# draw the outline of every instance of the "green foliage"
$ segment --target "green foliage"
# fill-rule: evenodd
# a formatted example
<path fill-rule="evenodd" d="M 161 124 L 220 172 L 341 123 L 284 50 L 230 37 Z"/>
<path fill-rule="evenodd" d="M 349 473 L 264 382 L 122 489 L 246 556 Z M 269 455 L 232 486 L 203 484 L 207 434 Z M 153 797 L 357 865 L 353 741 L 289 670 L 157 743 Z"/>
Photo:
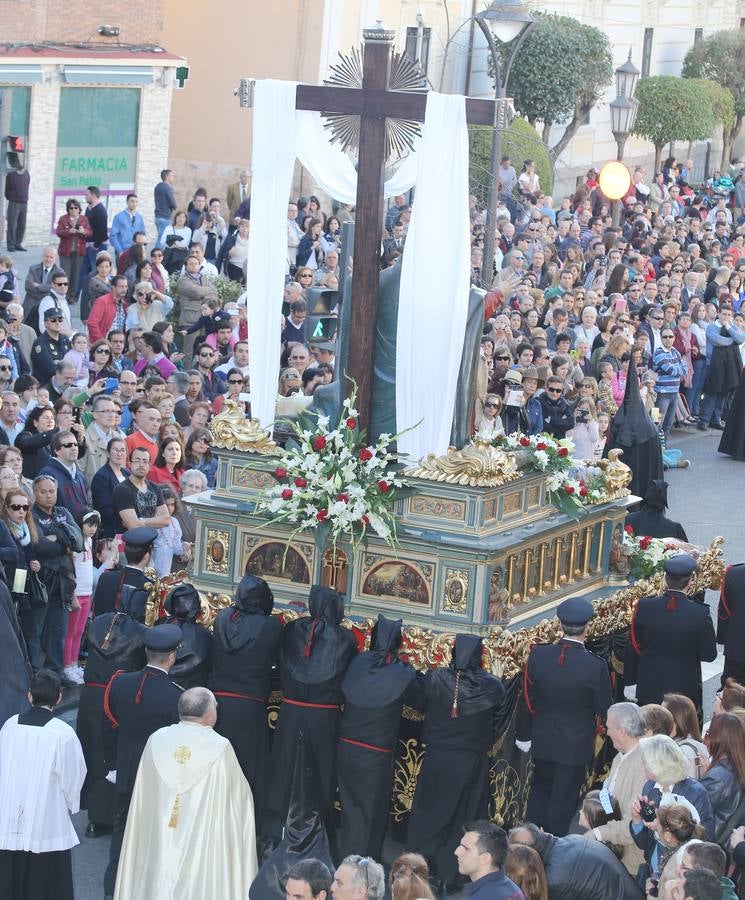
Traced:
<path fill-rule="evenodd" d="M 550 154 L 533 126 L 522 118 L 515 117 L 511 126 L 502 135 L 502 155 L 509 155 L 518 174 L 521 172 L 523 159 L 534 158 L 542 190 L 550 194 L 553 181 L 553 164 Z M 493 129 L 487 126 L 469 126 L 470 154 L 470 167 L 469 178 L 471 191 L 482 203 L 486 203 L 489 191 L 491 147 Z"/>
<path fill-rule="evenodd" d="M 529 121 L 541 120 L 550 124 L 567 122 L 573 118 L 578 106 L 585 113 L 600 100 L 613 75 L 612 53 L 607 35 L 597 28 L 583 24 L 573 18 L 554 14 L 536 13 L 536 23 L 516 55 L 507 86 L 507 95 L 513 97 L 516 110 Z"/>
<path fill-rule="evenodd" d="M 738 116 L 745 114 L 745 79 L 742 75 L 745 71 L 745 31 L 719 31 L 704 38 L 688 51 L 683 64 L 682 73 L 685 79 L 708 79 L 731 91 L 735 102 L 735 111 Z"/>
<path fill-rule="evenodd" d="M 651 141 L 658 151 L 668 142 L 677 140 L 688 141 L 710 138 L 715 126 L 715 116 L 708 90 L 699 79 L 684 79 L 668 76 L 657 76 L 639 80 L 636 90 L 636 97 L 640 103 L 634 129 L 634 133 Z"/>
<path fill-rule="evenodd" d="M 736 114 L 736 108 L 734 96 L 729 89 L 707 78 L 700 79 L 700 83 L 706 92 L 711 103 L 715 122 L 720 123 L 727 132 L 735 125 Z"/>

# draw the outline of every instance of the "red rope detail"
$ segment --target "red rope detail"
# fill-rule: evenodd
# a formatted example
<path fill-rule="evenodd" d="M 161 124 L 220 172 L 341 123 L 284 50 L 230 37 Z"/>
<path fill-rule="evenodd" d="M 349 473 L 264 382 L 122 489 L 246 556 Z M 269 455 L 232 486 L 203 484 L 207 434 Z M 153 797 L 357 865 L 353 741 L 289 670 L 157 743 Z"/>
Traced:
<path fill-rule="evenodd" d="M 266 701 L 261 698 L 250 695 L 246 695 L 241 693 L 226 691 L 213 691 L 215 696 L 232 698 L 243 699 L 257 702 L 262 704 Z"/>
<path fill-rule="evenodd" d="M 460 669 L 456 671 L 455 687 L 453 701 L 451 711 L 451 718 L 459 718 L 458 709 L 458 700 L 461 674 Z"/>
<path fill-rule="evenodd" d="M 389 753 L 394 752 L 389 748 L 384 748 L 358 741 L 349 738 L 341 737 L 340 741 L 351 745 L 381 753 Z"/>
<path fill-rule="evenodd" d="M 89 682 L 85 682 L 82 687 L 91 687 L 103 689 L 105 690 L 108 686 L 106 683 Z"/>
<path fill-rule="evenodd" d="M 725 592 L 727 575 L 732 567 L 732 564 L 726 568 L 722 582 L 720 594 L 720 605 L 724 607 L 725 614 L 727 615 L 723 616 L 718 613 L 718 618 L 724 621 L 728 620 L 732 616 L 732 612 L 728 605 L 727 605 Z"/>
<path fill-rule="evenodd" d="M 118 721 L 111 711 L 109 703 L 111 686 L 118 675 L 125 673 L 123 669 L 119 669 L 114 672 L 105 688 L 104 701 L 103 703 L 104 713 L 111 723 L 114 728 L 117 728 L 119 724 Z"/>
<path fill-rule="evenodd" d="M 305 702 L 283 698 L 282 702 L 298 707 L 316 709 L 321 709 L 340 710 L 341 706 L 337 704 L 322 704 Z"/>
<path fill-rule="evenodd" d="M 630 632 L 629 636 L 630 642 L 635 653 L 640 656 L 642 651 L 636 636 L 635 627 L 635 621 L 638 610 L 638 602 L 634 610 L 630 627 Z"/>
<path fill-rule="evenodd" d="M 677 608 L 677 600 L 672 593 L 668 593 L 668 600 L 666 606 L 666 611 L 675 611 Z"/>
<path fill-rule="evenodd" d="M 145 670 L 144 670 L 140 681 L 138 689 L 135 696 L 135 706 L 140 704 L 145 683 L 149 675 L 149 673 Z"/>
<path fill-rule="evenodd" d="M 531 715 L 535 716 L 535 710 L 530 700 L 529 691 L 529 687 L 530 681 L 528 675 L 529 656 L 524 666 L 523 675 L 523 695 L 528 710 Z"/>
<path fill-rule="evenodd" d="M 566 650 L 566 644 L 563 644 L 561 650 L 558 660 L 558 666 L 564 666 L 565 662 Z"/>
<path fill-rule="evenodd" d="M 316 626 L 318 620 L 314 619 L 312 623 L 307 641 L 303 652 L 303 656 L 307 658 L 311 656 L 312 650 L 314 633 Z"/>

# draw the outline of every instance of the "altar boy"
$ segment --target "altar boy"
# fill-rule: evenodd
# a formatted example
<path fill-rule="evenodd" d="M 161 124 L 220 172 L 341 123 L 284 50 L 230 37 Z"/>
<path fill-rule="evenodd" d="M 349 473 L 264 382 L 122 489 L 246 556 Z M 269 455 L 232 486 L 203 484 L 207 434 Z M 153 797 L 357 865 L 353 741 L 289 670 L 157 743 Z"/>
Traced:
<path fill-rule="evenodd" d="M 69 816 L 79 810 L 80 793 L 86 773 L 82 750 L 74 729 L 53 715 L 53 709 L 61 699 L 60 680 L 56 673 L 41 669 L 32 680 L 28 697 L 33 706 L 29 711 L 10 717 L 0 732 L 0 900 L 73 900 L 71 849 L 79 842 Z"/>

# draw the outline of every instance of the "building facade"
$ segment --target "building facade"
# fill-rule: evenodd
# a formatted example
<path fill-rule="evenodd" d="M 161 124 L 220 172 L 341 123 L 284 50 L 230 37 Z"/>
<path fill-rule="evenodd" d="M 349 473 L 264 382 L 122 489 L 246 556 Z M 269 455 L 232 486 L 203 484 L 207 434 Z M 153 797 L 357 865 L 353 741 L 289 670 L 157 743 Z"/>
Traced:
<path fill-rule="evenodd" d="M 48 241 L 69 197 L 84 198 L 86 186 L 97 185 L 111 217 L 124 206 L 127 192 L 137 191 L 145 221 L 152 224 L 153 187 L 167 163 L 172 101 L 176 70 L 185 60 L 162 49 L 162 0 L 144 0 L 117 21 L 116 7 L 98 0 L 64 3 L 59 0 L 4 0 L 2 44 L 0 54 L 0 137 L 17 136 L 23 139 L 26 165 L 31 176 L 26 239 L 30 244 Z"/>

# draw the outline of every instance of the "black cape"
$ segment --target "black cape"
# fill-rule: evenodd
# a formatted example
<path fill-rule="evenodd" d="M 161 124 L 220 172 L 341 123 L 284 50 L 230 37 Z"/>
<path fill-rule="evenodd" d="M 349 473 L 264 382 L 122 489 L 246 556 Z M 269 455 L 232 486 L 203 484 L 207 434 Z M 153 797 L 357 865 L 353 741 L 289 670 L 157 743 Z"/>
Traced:
<path fill-rule="evenodd" d="M 738 387 L 727 415 L 725 427 L 718 449 L 720 453 L 726 454 L 738 460 L 745 460 L 745 370 L 743 370 Z"/>
<path fill-rule="evenodd" d="M 301 733 L 298 738 L 291 792 L 284 833 L 282 840 L 262 865 L 250 887 L 249 900 L 285 900 L 284 883 L 288 872 L 297 863 L 310 858 L 317 859 L 326 864 L 332 873 L 334 868 L 324 823 L 318 812 L 318 798 L 316 788 L 316 769 L 311 748 L 307 746 Z"/>
<path fill-rule="evenodd" d="M 0 727 L 13 715 L 24 712 L 30 707 L 27 696 L 30 682 L 31 670 L 26 648 L 26 644 L 10 593 L 6 585 L 0 581 L 0 685 Z"/>
<path fill-rule="evenodd" d="M 654 479 L 649 485 L 638 510 L 627 515 L 625 523 L 633 528 L 636 535 L 660 538 L 674 538 L 684 541 L 688 541 L 687 535 L 681 524 L 665 517 L 664 512 L 667 507 L 667 497 L 668 485 L 663 479 Z"/>
<path fill-rule="evenodd" d="M 624 399 L 611 424 L 609 440 L 604 451 L 606 457 L 611 449 L 621 449 L 623 453 L 622 461 L 631 468 L 632 478 L 629 488 L 634 495 L 643 497 L 651 481 L 663 478 L 663 470 L 662 452 L 657 428 L 651 420 L 642 402 L 637 378 L 629 377 L 626 382 Z"/>
<path fill-rule="evenodd" d="M 344 613 L 343 596 L 329 588 L 314 584 L 309 592 L 309 616 L 292 621 L 285 627 L 281 652 L 281 670 L 297 681 L 309 685 L 322 683 L 336 677 L 341 670 L 345 670 L 351 658 L 349 654 L 350 646 L 356 645 L 353 634 L 340 626 Z"/>
<path fill-rule="evenodd" d="M 341 803 L 341 825 L 338 837 L 338 856 L 342 858 L 353 853 L 380 859 L 387 825 L 396 753 L 404 703 L 413 703 L 416 690 L 416 673 L 411 666 L 398 659 L 397 655 L 401 642 L 401 620 L 391 621 L 380 614 L 372 635 L 371 650 L 361 654 L 352 661 L 342 683 L 345 702 L 341 725 L 337 764 L 338 784 Z"/>

